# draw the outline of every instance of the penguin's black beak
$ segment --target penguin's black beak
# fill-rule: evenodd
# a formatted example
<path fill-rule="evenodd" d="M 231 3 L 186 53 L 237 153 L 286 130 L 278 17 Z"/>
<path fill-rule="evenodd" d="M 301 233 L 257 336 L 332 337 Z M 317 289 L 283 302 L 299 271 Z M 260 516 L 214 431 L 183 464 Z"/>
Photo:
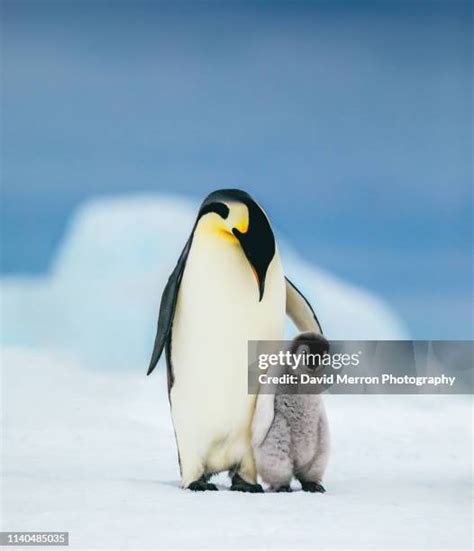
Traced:
<path fill-rule="evenodd" d="M 265 280 L 261 281 L 260 276 L 257 271 L 255 267 L 250 262 L 251 267 L 257 283 L 259 291 L 259 301 L 261 301 L 263 296 Z"/>
<path fill-rule="evenodd" d="M 258 241 L 257 243 L 250 237 L 248 233 L 242 233 L 238 228 L 233 228 L 232 232 L 239 241 L 246 256 L 251 268 L 257 283 L 259 294 L 259 302 L 262 300 L 265 287 L 265 280 L 268 264 L 261 262 L 261 253 Z"/>
<path fill-rule="evenodd" d="M 263 300 L 267 271 L 271 262 L 275 255 L 276 248 L 274 235 L 269 222 L 265 214 L 259 206 L 253 202 L 247 202 L 248 216 L 247 224 L 234 226 L 232 232 L 239 242 L 254 274 L 257 283 L 258 289 L 259 302 Z"/>

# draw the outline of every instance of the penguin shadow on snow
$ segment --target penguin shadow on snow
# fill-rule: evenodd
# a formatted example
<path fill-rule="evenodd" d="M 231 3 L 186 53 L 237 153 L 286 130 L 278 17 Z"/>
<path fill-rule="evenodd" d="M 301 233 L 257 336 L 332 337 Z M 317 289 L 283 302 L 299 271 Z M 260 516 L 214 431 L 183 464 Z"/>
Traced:
<path fill-rule="evenodd" d="M 217 473 L 207 479 L 207 484 L 213 486 L 215 491 L 231 491 L 231 480 L 227 474 L 223 473 Z M 178 489 L 181 493 L 183 489 L 180 480 L 169 481 L 160 480 L 155 482 L 160 485 Z M 185 493 L 190 494 L 201 494 L 204 492 L 196 491 L 193 491 Z"/>
<path fill-rule="evenodd" d="M 263 480 L 259 480 L 264 490 L 263 494 L 272 495 L 276 495 L 288 493 L 301 494 L 303 491 L 302 484 L 295 481 L 290 484 L 290 489 L 275 490 L 269 485 L 263 482 Z M 184 495 L 203 495 L 205 492 L 182 492 L 181 482 L 178 480 L 168 481 L 164 480 L 150 481 L 129 480 L 129 482 L 140 482 L 147 483 L 151 482 L 163 486 L 175 489 Z M 228 484 L 222 476 L 223 472 L 210 479 L 216 487 L 218 492 L 228 492 L 234 494 L 231 489 L 230 478 Z M 325 490 L 321 490 L 317 493 L 325 493 Z M 205 494 L 208 495 L 207 491 Z"/>

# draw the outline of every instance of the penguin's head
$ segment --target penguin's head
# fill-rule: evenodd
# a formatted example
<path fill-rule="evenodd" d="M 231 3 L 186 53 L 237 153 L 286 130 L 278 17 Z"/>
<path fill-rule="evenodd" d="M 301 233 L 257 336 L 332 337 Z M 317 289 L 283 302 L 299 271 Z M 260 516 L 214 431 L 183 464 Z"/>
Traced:
<path fill-rule="evenodd" d="M 265 286 L 265 280 L 268 268 L 275 254 L 275 240 L 273 232 L 267 217 L 263 210 L 250 195 L 243 191 L 236 189 L 222 189 L 214 192 L 207 196 L 199 210 L 196 226 L 201 231 L 221 240 L 229 246 L 237 246 L 241 247 L 247 259 L 255 277 L 259 293 L 259 301 L 263 298 Z"/>

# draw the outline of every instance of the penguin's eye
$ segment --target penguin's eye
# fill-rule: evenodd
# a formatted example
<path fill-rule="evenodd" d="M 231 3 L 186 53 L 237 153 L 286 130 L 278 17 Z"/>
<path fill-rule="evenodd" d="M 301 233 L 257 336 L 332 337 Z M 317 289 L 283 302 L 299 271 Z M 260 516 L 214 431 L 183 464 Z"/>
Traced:
<path fill-rule="evenodd" d="M 298 354 L 305 356 L 310 353 L 310 349 L 308 345 L 303 344 L 298 347 Z"/>
<path fill-rule="evenodd" d="M 201 209 L 200 216 L 204 216 L 206 214 L 213 212 L 217 213 L 221 218 L 226 219 L 229 214 L 229 208 L 226 204 L 218 202 L 214 202 L 205 206 Z"/>

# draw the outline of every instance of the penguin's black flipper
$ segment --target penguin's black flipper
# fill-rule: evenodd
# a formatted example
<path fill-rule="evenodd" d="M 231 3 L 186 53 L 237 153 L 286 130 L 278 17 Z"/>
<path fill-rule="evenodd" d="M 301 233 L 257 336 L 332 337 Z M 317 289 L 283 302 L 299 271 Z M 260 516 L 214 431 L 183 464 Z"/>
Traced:
<path fill-rule="evenodd" d="M 321 326 L 315 313 L 309 302 L 293 283 L 285 276 L 286 290 L 286 313 L 294 323 L 300 332 L 304 332 L 311 331 L 318 334 L 322 334 Z"/>
<path fill-rule="evenodd" d="M 165 346 L 170 336 L 176 305 L 178 293 L 182 277 L 191 245 L 193 235 L 191 235 L 182 252 L 178 260 L 177 264 L 169 278 L 162 295 L 156 334 L 153 351 L 148 370 L 147 375 L 151 374 L 159 360 Z"/>

